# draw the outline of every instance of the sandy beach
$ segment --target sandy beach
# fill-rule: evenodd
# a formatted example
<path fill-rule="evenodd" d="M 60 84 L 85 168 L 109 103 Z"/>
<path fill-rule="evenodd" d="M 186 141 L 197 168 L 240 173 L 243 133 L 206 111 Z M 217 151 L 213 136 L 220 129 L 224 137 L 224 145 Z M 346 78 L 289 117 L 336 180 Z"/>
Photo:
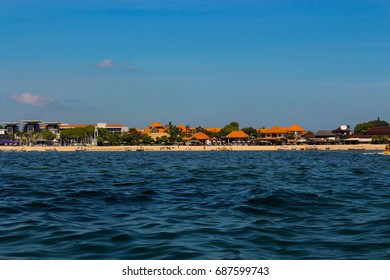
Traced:
<path fill-rule="evenodd" d="M 91 146 L 83 147 L 83 152 L 135 152 L 141 150 L 146 152 L 150 151 L 155 152 L 174 151 L 178 152 L 191 151 L 265 151 L 294 150 L 298 151 L 317 150 L 343 151 L 350 150 L 355 150 L 384 151 L 386 145 L 382 144 L 377 145 L 371 144 L 362 144 L 358 145 L 327 145 L 307 146 L 303 145 L 269 146 Z M 11 152 L 30 152 L 34 151 L 39 152 L 51 152 L 55 151 L 60 152 L 76 152 L 78 146 L 58 146 L 54 147 L 42 146 L 23 146 L 11 147 L 8 146 L 0 148 L 0 151 Z"/>

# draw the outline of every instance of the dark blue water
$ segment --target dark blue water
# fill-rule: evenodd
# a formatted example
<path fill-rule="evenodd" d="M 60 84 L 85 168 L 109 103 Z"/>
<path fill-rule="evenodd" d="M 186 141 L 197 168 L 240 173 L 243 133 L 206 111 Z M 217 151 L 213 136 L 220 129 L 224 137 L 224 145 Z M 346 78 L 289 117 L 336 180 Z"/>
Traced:
<path fill-rule="evenodd" d="M 195 152 L 49 153 L 0 153 L 0 259 L 390 259 L 390 157 L 376 153 L 316 151 L 280 151 L 276 152 Z"/>

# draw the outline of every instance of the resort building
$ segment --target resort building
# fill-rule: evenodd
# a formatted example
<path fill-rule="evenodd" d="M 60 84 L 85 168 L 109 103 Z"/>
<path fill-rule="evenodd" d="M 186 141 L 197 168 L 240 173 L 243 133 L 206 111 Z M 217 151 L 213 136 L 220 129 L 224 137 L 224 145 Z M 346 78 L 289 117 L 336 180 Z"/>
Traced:
<path fill-rule="evenodd" d="M 358 135 L 354 134 L 356 135 L 351 135 L 351 136 L 344 139 L 344 144 L 350 145 L 363 144 L 371 144 L 372 142 L 372 137 L 368 135 Z"/>
<path fill-rule="evenodd" d="M 60 122 L 44 122 L 40 124 L 40 131 L 46 130 L 50 131 L 55 134 L 58 134 L 60 130 Z"/>
<path fill-rule="evenodd" d="M 310 138 L 309 140 L 314 144 L 333 144 L 337 142 L 338 138 L 338 136 L 334 133 L 331 131 L 323 130 L 319 130 L 315 135 L 314 133 L 314 138 Z"/>
<path fill-rule="evenodd" d="M 230 143 L 239 143 L 243 142 L 248 141 L 250 137 L 244 132 L 242 131 L 233 131 L 221 139 L 227 139 L 227 142 Z"/>
<path fill-rule="evenodd" d="M 19 132 L 18 124 L 20 124 L 17 122 L 2 122 L 1 125 L 3 128 L 0 129 L 0 145 L 20 145 L 20 137 L 15 135 L 15 134 Z"/>
<path fill-rule="evenodd" d="M 144 129 L 143 133 L 147 134 L 148 135 L 155 141 L 158 139 L 156 138 L 168 137 L 169 139 L 170 135 L 166 132 L 166 127 L 160 123 L 156 121 Z"/>
<path fill-rule="evenodd" d="M 25 124 L 23 127 L 23 132 L 31 134 L 33 133 L 40 132 L 40 126 L 41 120 L 22 120 Z"/>
<path fill-rule="evenodd" d="M 344 143 L 347 144 L 370 144 L 374 142 L 374 143 L 379 141 L 381 142 L 385 142 L 389 141 L 390 137 L 390 127 L 373 127 L 363 134 L 354 134 L 344 139 Z"/>
<path fill-rule="evenodd" d="M 19 132 L 19 126 L 18 128 L 19 122 L 3 122 L 0 124 L 4 127 L 0 133 L 1 134 L 5 134 L 12 135 L 18 132 Z"/>
<path fill-rule="evenodd" d="M 121 134 L 125 133 L 129 131 L 129 128 L 121 124 L 113 124 L 101 123 L 97 123 L 97 127 L 106 129 L 109 133 L 114 134 Z"/>
<path fill-rule="evenodd" d="M 366 132 L 366 135 L 377 136 L 385 136 L 390 137 L 390 127 L 374 127 L 370 129 Z"/>
<path fill-rule="evenodd" d="M 259 130 L 260 136 L 258 139 L 260 141 L 266 141 L 272 143 L 279 143 L 284 142 L 288 139 L 298 139 L 304 135 L 306 134 L 306 130 L 305 130 L 298 125 L 294 124 L 290 127 L 286 128 L 280 127 L 276 125 L 274 127 L 270 128 L 264 128 Z"/>
<path fill-rule="evenodd" d="M 202 132 L 198 132 L 193 135 L 192 136 L 190 142 L 193 140 L 198 141 L 200 142 L 198 143 L 204 144 L 208 144 L 205 142 L 209 140 L 208 134 L 207 136 L 206 134 Z"/>
<path fill-rule="evenodd" d="M 338 137 L 341 138 L 345 138 L 349 136 L 353 133 L 349 125 L 341 125 L 341 126 L 331 131 Z"/>
<path fill-rule="evenodd" d="M 125 133 L 129 131 L 129 128 L 121 124 L 109 124 L 105 123 L 89 124 L 65 124 L 61 123 L 60 125 L 59 123 L 59 130 L 61 131 L 66 129 L 83 128 L 87 127 L 88 126 L 92 126 L 105 129 L 110 133 L 113 134 L 121 134 Z"/>
<path fill-rule="evenodd" d="M 149 126 L 144 129 L 144 133 L 148 134 L 149 136 L 152 133 L 164 133 L 166 130 L 166 128 L 160 123 L 156 121 L 156 122 L 153 123 L 149 125 Z"/>

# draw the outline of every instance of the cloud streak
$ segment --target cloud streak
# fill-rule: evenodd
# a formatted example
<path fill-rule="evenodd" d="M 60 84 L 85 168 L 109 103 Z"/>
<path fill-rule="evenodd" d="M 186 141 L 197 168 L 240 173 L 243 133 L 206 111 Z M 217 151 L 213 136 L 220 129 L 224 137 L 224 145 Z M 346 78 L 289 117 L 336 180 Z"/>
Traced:
<path fill-rule="evenodd" d="M 53 102 L 53 100 L 51 97 L 47 97 L 36 95 L 34 95 L 28 92 L 24 92 L 26 93 L 18 94 L 14 94 L 10 96 L 10 99 L 20 104 L 24 104 L 25 105 L 39 107 Z"/>
<path fill-rule="evenodd" d="M 146 71 L 144 69 L 140 67 L 136 67 L 133 63 L 129 61 L 115 63 L 112 59 L 108 58 L 105 58 L 105 59 L 99 62 L 95 63 L 95 66 L 99 68 L 105 69 L 109 69 L 113 71 L 124 72 L 133 73 L 142 72 Z"/>
<path fill-rule="evenodd" d="M 107 58 L 103 60 L 104 61 L 98 62 L 96 64 L 97 67 L 106 68 L 115 66 L 115 64 L 112 59 Z"/>

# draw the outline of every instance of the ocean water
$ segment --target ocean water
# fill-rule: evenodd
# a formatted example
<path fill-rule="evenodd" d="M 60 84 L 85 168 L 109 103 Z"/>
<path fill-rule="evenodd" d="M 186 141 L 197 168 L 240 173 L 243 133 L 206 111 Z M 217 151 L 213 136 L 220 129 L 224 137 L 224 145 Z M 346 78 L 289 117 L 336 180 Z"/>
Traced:
<path fill-rule="evenodd" d="M 48 153 L 0 153 L 0 259 L 390 259 L 390 157 L 378 153 L 330 151 L 274 151 L 270 152 L 140 152 L 96 153 L 92 152 Z"/>

